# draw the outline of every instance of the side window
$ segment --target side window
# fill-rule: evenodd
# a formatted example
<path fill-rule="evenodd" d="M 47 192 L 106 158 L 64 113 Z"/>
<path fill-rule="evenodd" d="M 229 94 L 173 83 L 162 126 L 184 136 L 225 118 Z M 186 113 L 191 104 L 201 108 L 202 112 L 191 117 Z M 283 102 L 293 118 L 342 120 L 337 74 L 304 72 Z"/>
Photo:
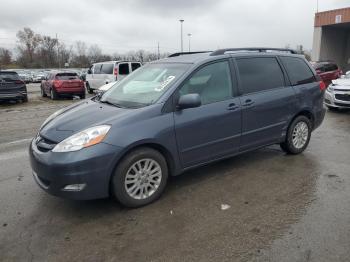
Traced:
<path fill-rule="evenodd" d="M 141 66 L 140 63 L 131 63 L 132 71 L 134 71 L 140 67 Z"/>
<path fill-rule="evenodd" d="M 281 57 L 281 59 L 287 71 L 290 80 L 292 85 L 297 85 L 310 83 L 315 81 L 316 80 L 313 74 L 313 73 L 309 67 L 303 59 L 295 57 Z"/>
<path fill-rule="evenodd" d="M 102 64 L 95 64 L 93 68 L 93 70 L 94 74 L 101 74 L 101 70 Z"/>
<path fill-rule="evenodd" d="M 104 74 L 113 74 L 113 72 L 114 64 L 110 63 L 107 63 L 102 65 L 101 73 Z"/>
<path fill-rule="evenodd" d="M 195 93 L 199 94 L 201 98 L 202 104 L 207 104 L 215 102 L 222 101 L 232 98 L 232 85 L 229 65 L 227 61 L 223 61 L 207 65 L 192 75 L 191 78 L 186 81 L 179 91 L 180 95 Z"/>
<path fill-rule="evenodd" d="M 120 75 L 125 75 L 129 74 L 129 64 L 127 63 L 120 63 L 119 66 L 119 71 L 118 71 Z"/>
<path fill-rule="evenodd" d="M 246 58 L 236 59 L 238 68 L 242 90 L 244 94 L 262 91 L 285 86 L 283 73 L 279 64 L 276 58 L 272 57 L 259 57 L 257 58 Z"/>

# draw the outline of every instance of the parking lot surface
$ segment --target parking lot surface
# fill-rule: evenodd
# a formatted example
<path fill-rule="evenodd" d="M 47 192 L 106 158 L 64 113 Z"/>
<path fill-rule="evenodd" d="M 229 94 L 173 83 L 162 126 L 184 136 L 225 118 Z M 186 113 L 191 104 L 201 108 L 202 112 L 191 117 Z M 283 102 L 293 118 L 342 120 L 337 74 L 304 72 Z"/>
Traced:
<path fill-rule="evenodd" d="M 52 101 L 48 98 L 40 98 L 39 85 L 29 85 L 29 104 L 0 104 L 0 261 L 319 261 L 349 261 L 350 253 L 350 111 L 327 112 L 323 125 L 313 133 L 309 147 L 303 154 L 295 156 L 286 155 L 276 146 L 252 152 L 191 171 L 171 179 L 164 195 L 155 203 L 139 209 L 126 209 L 110 199 L 80 202 L 61 199 L 46 194 L 34 182 L 29 164 L 27 151 L 30 140 L 46 117 L 55 111 L 74 102 L 69 100 Z"/>

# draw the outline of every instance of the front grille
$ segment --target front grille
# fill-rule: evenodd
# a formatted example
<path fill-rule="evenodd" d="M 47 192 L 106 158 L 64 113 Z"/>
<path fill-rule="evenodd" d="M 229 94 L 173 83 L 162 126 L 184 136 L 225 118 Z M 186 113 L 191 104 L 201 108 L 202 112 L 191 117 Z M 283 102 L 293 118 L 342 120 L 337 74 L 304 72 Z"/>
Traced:
<path fill-rule="evenodd" d="M 43 152 L 47 152 L 53 149 L 56 145 L 56 143 L 52 141 L 47 139 L 40 136 L 38 136 L 35 141 L 36 144 L 38 149 Z"/>
<path fill-rule="evenodd" d="M 335 102 L 334 104 L 338 106 L 345 107 L 349 107 L 350 109 L 350 104 L 344 104 Z"/>
<path fill-rule="evenodd" d="M 350 95 L 346 94 L 335 94 L 335 98 L 338 100 L 346 101 L 350 101 Z"/>

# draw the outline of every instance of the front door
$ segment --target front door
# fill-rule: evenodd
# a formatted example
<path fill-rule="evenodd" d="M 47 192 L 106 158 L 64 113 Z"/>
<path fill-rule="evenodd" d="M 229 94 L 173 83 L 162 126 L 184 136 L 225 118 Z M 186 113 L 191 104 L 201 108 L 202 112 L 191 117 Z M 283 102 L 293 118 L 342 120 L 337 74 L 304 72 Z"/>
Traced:
<path fill-rule="evenodd" d="M 201 96 L 202 105 L 196 108 L 192 108 L 176 111 L 174 112 L 175 128 L 178 150 L 183 166 L 187 167 L 191 166 L 219 158 L 237 152 L 239 146 L 241 131 L 241 111 L 239 98 L 233 96 L 233 89 L 229 62 L 227 60 L 206 65 L 195 72 L 189 79 L 185 81 L 179 91 L 179 96 L 187 94 L 196 93 Z"/>

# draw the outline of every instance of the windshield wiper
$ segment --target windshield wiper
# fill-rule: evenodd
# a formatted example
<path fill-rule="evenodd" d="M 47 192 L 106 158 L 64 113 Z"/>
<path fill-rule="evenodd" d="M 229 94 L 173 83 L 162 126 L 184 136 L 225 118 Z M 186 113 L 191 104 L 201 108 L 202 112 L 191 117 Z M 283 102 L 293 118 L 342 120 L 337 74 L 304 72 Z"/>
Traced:
<path fill-rule="evenodd" d="M 109 100 L 99 100 L 100 103 L 104 103 L 120 108 L 124 108 L 122 105 L 108 101 Z"/>

